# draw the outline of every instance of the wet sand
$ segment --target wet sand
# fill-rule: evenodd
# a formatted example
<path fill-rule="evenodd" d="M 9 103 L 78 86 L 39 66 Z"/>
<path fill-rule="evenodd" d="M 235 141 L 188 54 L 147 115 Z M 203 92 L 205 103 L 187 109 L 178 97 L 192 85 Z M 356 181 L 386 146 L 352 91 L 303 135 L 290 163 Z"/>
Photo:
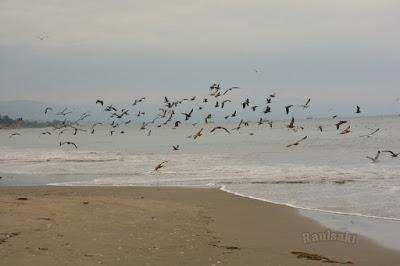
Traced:
<path fill-rule="evenodd" d="M 303 242 L 314 233 L 327 232 L 328 229 L 301 215 L 293 208 L 240 197 L 214 189 L 122 187 L 4 187 L 0 188 L 0 265 L 182 265 L 324 265 L 350 262 L 356 265 L 400 265 L 400 252 L 385 248 L 366 238 L 358 236 L 350 241 L 320 241 L 309 243 Z"/>

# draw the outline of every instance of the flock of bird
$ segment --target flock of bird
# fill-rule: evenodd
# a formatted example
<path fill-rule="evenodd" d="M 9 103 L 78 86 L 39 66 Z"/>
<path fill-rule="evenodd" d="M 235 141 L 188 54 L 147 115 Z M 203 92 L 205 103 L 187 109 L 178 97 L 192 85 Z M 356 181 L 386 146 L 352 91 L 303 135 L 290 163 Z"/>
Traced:
<path fill-rule="evenodd" d="M 141 124 L 140 131 L 147 131 L 146 135 L 150 137 L 152 132 L 149 128 L 152 124 L 156 128 L 171 125 L 173 129 L 177 129 L 183 122 L 190 123 L 194 126 L 210 123 L 210 120 L 216 115 L 213 112 L 204 114 L 205 110 L 213 109 L 220 112 L 229 104 L 235 110 L 230 113 L 223 116 L 226 121 L 228 121 L 239 116 L 238 109 L 261 114 L 259 120 L 256 121 L 257 125 L 268 124 L 272 129 L 273 125 L 273 121 L 262 117 L 272 112 L 271 104 L 277 96 L 276 93 L 271 93 L 267 96 L 263 107 L 253 104 L 248 97 L 240 101 L 240 105 L 234 105 L 233 100 L 226 97 L 236 90 L 242 89 L 236 86 L 225 89 L 218 83 L 214 83 L 209 88 L 208 96 L 202 98 L 195 96 L 177 100 L 173 100 L 167 97 L 164 97 L 162 106 L 158 109 L 159 113 L 153 118 Z M 106 105 L 103 99 L 98 99 L 94 102 L 108 117 L 111 123 L 93 123 L 88 130 L 80 124 L 91 115 L 86 112 L 82 114 L 76 119 L 69 119 L 73 112 L 67 108 L 60 111 L 56 112 L 50 107 L 44 108 L 44 114 L 47 115 L 51 112 L 57 116 L 62 118 L 60 123 L 53 126 L 53 132 L 47 131 L 40 133 L 43 135 L 49 135 L 58 134 L 58 138 L 67 131 L 72 130 L 72 135 L 77 135 L 79 132 L 89 134 L 95 134 L 96 127 L 101 125 L 109 127 L 109 132 L 111 136 L 115 134 L 125 134 L 125 130 L 121 128 L 134 122 L 134 117 L 144 117 L 147 113 L 138 109 L 134 111 L 124 108 L 119 108 L 111 104 Z M 212 135 L 217 131 L 221 131 L 227 134 L 231 134 L 231 131 L 238 131 L 242 128 L 248 126 L 250 122 L 241 118 L 236 127 L 229 129 L 220 125 L 214 127 L 209 131 Z M 346 120 L 339 120 L 334 124 L 340 135 L 351 134 L 351 128 L 350 121 Z M 290 117 L 293 112 L 293 108 L 297 108 L 306 109 L 310 107 L 311 100 L 309 97 L 304 104 L 292 104 L 284 106 L 285 114 Z M 293 115 L 286 126 L 288 130 L 296 131 L 303 130 L 305 128 L 297 125 Z M 187 137 L 195 140 L 204 135 L 204 127 L 199 126 L 194 133 Z M 299 145 L 309 137 L 305 136 L 300 139 L 285 146 L 288 148 Z M 133 100 L 132 107 L 139 107 L 142 102 L 146 101 L 146 96 Z M 195 111 L 205 116 L 203 121 L 192 122 Z M 78 145 L 71 141 L 58 142 L 60 147 L 66 145 L 78 149 Z M 190 110 L 178 112 L 179 109 L 184 102 L 190 102 L 191 106 Z M 400 154 L 392 151 L 386 150 L 382 152 L 390 154 L 392 158 L 397 158 Z M 375 157 L 366 157 L 373 162 L 378 162 L 381 151 L 379 151 Z M 370 133 L 361 137 L 371 137 L 381 130 L 377 128 Z M 164 161 L 157 165 L 154 170 L 157 171 L 165 165 L 168 161 Z M 361 106 L 355 106 L 354 114 L 361 114 Z M 179 145 L 171 145 L 173 151 L 181 150 Z M 9 135 L 10 138 L 22 135 L 16 132 Z M 321 133 L 325 131 L 320 124 L 317 128 Z M 338 115 L 334 115 L 331 119 L 336 119 Z M 256 110 L 261 108 L 261 112 Z M 197 107 L 194 103 L 198 103 Z"/>

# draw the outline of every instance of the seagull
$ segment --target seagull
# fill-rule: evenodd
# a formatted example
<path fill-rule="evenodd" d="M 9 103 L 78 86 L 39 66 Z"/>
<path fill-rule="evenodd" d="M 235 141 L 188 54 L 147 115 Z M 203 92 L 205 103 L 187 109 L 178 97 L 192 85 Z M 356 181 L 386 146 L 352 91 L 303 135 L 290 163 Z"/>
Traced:
<path fill-rule="evenodd" d="M 19 133 L 13 133 L 9 135 L 9 138 L 12 138 L 14 136 L 21 136 L 21 134 Z"/>
<path fill-rule="evenodd" d="M 237 127 L 232 129 L 233 130 L 239 130 L 241 127 L 243 123 L 243 118 L 239 123 Z"/>
<path fill-rule="evenodd" d="M 347 134 L 351 132 L 350 127 L 350 125 L 348 126 L 339 133 L 342 135 Z"/>
<path fill-rule="evenodd" d="M 218 127 L 215 127 L 209 132 L 212 133 L 216 130 L 219 129 L 221 129 L 225 131 L 229 134 L 230 134 L 230 131 L 224 127 L 220 126 L 216 126 Z"/>
<path fill-rule="evenodd" d="M 174 151 L 178 151 L 179 149 L 179 145 L 174 146 L 173 144 L 172 147 Z"/>
<path fill-rule="evenodd" d="M 322 134 L 323 131 L 323 127 L 320 125 L 319 124 L 318 128 Z"/>
<path fill-rule="evenodd" d="M 375 157 L 373 158 L 369 156 L 366 156 L 366 158 L 370 159 L 372 163 L 374 163 L 378 162 L 378 161 L 381 151 L 378 150 L 378 151 Z"/>
<path fill-rule="evenodd" d="M 200 130 L 196 132 L 193 136 L 193 139 L 197 139 L 198 137 L 202 136 L 202 132 L 204 128 L 201 128 Z"/>
<path fill-rule="evenodd" d="M 287 124 L 287 128 L 293 129 L 294 127 L 295 120 L 294 117 L 292 117 L 291 122 L 290 122 L 288 126 Z"/>
<path fill-rule="evenodd" d="M 256 111 L 256 108 L 259 106 L 256 105 L 254 106 L 253 106 L 250 108 L 254 111 Z"/>
<path fill-rule="evenodd" d="M 40 134 L 45 135 L 52 135 L 51 132 L 47 131 L 48 132 L 43 132 Z"/>
<path fill-rule="evenodd" d="M 69 112 L 67 112 L 68 108 L 65 108 L 64 110 L 56 114 L 56 115 L 60 115 L 65 116 L 72 113 L 71 111 Z"/>
<path fill-rule="evenodd" d="M 244 110 L 246 106 L 249 106 L 249 102 L 250 104 L 248 97 L 245 102 L 242 102 L 242 106 Z"/>
<path fill-rule="evenodd" d="M 174 125 L 174 127 L 178 127 L 181 123 L 181 121 L 176 121 Z"/>
<path fill-rule="evenodd" d="M 225 105 L 226 102 L 231 102 L 231 100 L 225 100 L 221 102 L 221 108 L 223 109 Z"/>
<path fill-rule="evenodd" d="M 60 147 L 64 145 L 65 144 L 74 146 L 77 150 L 78 149 L 77 145 L 75 143 L 67 141 L 68 142 L 59 142 L 59 145 Z"/>
<path fill-rule="evenodd" d="M 367 138 L 371 137 L 381 129 L 379 128 L 376 129 L 372 132 L 366 135 L 359 136 L 362 137 L 367 137 Z"/>
<path fill-rule="evenodd" d="M 205 119 L 205 124 L 209 123 L 208 122 L 208 119 L 211 119 L 212 118 L 212 114 L 208 114 L 206 118 Z"/>
<path fill-rule="evenodd" d="M 104 110 L 105 112 L 116 111 L 118 110 L 114 107 L 112 106 L 114 105 L 108 105 L 110 106 L 106 106 L 106 108 Z"/>
<path fill-rule="evenodd" d="M 395 153 L 392 151 L 388 150 L 385 150 L 381 152 L 390 153 L 392 158 L 395 158 L 399 156 L 400 154 L 400 153 Z"/>
<path fill-rule="evenodd" d="M 162 162 L 156 166 L 154 170 L 157 171 L 161 168 L 165 166 L 163 164 L 168 162 L 169 161 L 164 161 Z"/>
<path fill-rule="evenodd" d="M 138 103 L 139 103 L 146 99 L 147 98 L 143 97 L 139 99 L 135 99 L 133 105 L 134 106 Z"/>
<path fill-rule="evenodd" d="M 191 111 L 188 113 L 180 113 L 184 115 L 185 115 L 185 120 L 189 120 L 190 116 L 191 117 L 193 110 L 192 108 Z"/>
<path fill-rule="evenodd" d="M 103 100 L 99 100 L 99 98 L 96 102 L 96 104 L 100 104 L 102 107 L 104 104 Z"/>
<path fill-rule="evenodd" d="M 218 83 L 219 84 L 215 83 L 210 86 L 210 90 L 214 90 L 215 89 L 219 90 L 220 88 L 220 84 Z"/>
<path fill-rule="evenodd" d="M 46 35 L 43 36 L 39 36 L 38 38 L 41 42 L 42 41 L 46 39 L 50 37 Z"/>
<path fill-rule="evenodd" d="M 46 107 L 45 110 L 45 115 L 49 112 L 47 111 L 52 111 L 54 110 L 50 107 Z"/>
<path fill-rule="evenodd" d="M 354 113 L 358 114 L 361 113 L 361 109 L 360 106 L 357 105 L 356 108 L 356 112 Z"/>
<path fill-rule="evenodd" d="M 290 111 L 290 108 L 294 106 L 292 105 L 287 105 L 286 107 L 285 105 L 286 114 L 288 115 Z"/>
<path fill-rule="evenodd" d="M 305 109 L 309 107 L 308 103 L 309 104 L 311 100 L 310 97 L 304 105 L 300 105 L 300 108 L 301 106 L 304 110 Z"/>
<path fill-rule="evenodd" d="M 341 120 L 343 121 L 339 121 L 339 122 L 335 124 L 337 129 L 338 131 L 340 127 L 343 123 L 344 124 L 348 122 L 349 121 L 347 121 Z"/>
<path fill-rule="evenodd" d="M 223 94 L 224 95 L 230 91 L 231 91 L 235 89 L 240 89 L 240 87 L 234 86 L 236 87 L 232 87 L 226 90 Z"/>
<path fill-rule="evenodd" d="M 307 139 L 307 136 L 304 137 L 296 142 L 288 145 L 285 147 L 289 147 L 288 148 L 292 146 L 296 146 L 300 144 L 300 142 L 301 142 Z"/>
<path fill-rule="evenodd" d="M 265 113 L 266 114 L 271 112 L 271 107 L 268 105 L 267 105 L 263 113 Z"/>

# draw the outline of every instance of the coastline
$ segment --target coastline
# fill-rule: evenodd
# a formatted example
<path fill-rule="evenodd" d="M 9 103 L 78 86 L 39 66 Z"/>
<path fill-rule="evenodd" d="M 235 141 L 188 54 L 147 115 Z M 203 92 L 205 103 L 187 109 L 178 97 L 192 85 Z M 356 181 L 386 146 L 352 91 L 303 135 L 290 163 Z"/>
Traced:
<path fill-rule="evenodd" d="M 309 208 L 296 206 L 291 204 L 276 202 L 261 198 L 246 195 L 229 190 L 224 187 L 219 188 L 225 192 L 230 193 L 237 196 L 256 200 L 269 203 L 283 206 L 295 209 L 299 214 L 309 218 L 321 225 L 334 230 L 347 231 L 355 234 L 359 234 L 376 242 L 383 246 L 400 251 L 400 234 L 399 229 L 400 223 L 400 219 L 394 218 L 372 216 L 355 213 L 348 213 Z"/>
<path fill-rule="evenodd" d="M 334 231 L 299 213 L 296 209 L 282 205 L 237 196 L 217 189 L 205 188 L 159 187 L 65 187 L 40 186 L 36 187 L 1 187 L 0 202 L 1 206 L 0 233 L 3 240 L 0 251 L 0 265 L 55 265 L 96 265 L 101 264 L 130 265 L 134 263 L 142 265 L 243 265 L 316 265 L 324 264 L 321 258 L 325 257 L 337 262 L 352 262 L 356 265 L 387 265 L 400 263 L 400 254 L 394 250 L 386 248 L 363 236 L 355 235 L 356 239 L 354 243 L 339 241 L 318 241 L 305 243 L 305 232 L 309 235 Z M 291 252 L 306 252 L 298 257 Z M 319 259 L 311 261 L 304 257 Z"/>

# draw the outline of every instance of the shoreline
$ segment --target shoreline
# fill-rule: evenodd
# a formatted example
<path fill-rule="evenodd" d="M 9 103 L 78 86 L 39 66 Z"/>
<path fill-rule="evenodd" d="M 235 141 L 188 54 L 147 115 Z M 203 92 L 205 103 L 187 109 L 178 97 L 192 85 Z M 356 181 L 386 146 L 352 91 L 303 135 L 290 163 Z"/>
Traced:
<path fill-rule="evenodd" d="M 153 265 L 171 264 L 176 265 L 242 265 L 246 264 L 257 265 L 318 265 L 322 262 L 321 258 L 326 257 L 333 261 L 342 262 L 350 261 L 357 265 L 386 265 L 400 262 L 400 254 L 394 250 L 384 247 L 365 237 L 356 235 L 357 239 L 356 243 L 346 243 L 338 241 L 323 241 L 312 243 L 304 243 L 303 233 L 335 232 L 334 231 L 299 213 L 297 209 L 282 205 L 241 197 L 213 188 L 157 187 L 70 187 L 38 186 L 36 187 L 0 187 L 1 217 L 0 222 L 2 230 L 0 234 L 21 232 L 18 236 L 6 238 L 2 244 L 1 259 L 6 265 L 23 265 L 23 259 L 29 260 L 29 265 L 51 265 L 55 259 L 70 256 L 72 252 L 78 254 L 80 249 L 90 248 L 89 256 L 81 254 L 72 260 L 77 261 L 68 265 L 77 265 L 82 262 L 86 265 L 97 265 L 101 261 L 108 265 L 116 256 L 122 260 L 116 265 L 126 265 L 148 261 Z M 128 253 L 120 253 L 118 249 L 111 252 L 108 247 L 114 247 L 121 239 L 121 251 L 130 246 L 141 259 Z M 100 244 L 95 241 L 101 237 L 105 238 Z M 28 200 L 15 200 L 19 197 L 26 197 Z M 137 234 L 132 238 L 121 235 Z M 309 261 L 306 257 L 311 258 L 321 260 Z M 296 255 L 291 252 L 305 252 Z M 187 261 L 191 257 L 195 261 Z M 157 248 L 152 250 L 151 245 Z M 98 253 L 104 256 L 99 258 Z"/>
<path fill-rule="evenodd" d="M 348 213 L 303 207 L 296 206 L 291 204 L 277 202 L 257 197 L 249 196 L 226 189 L 222 186 L 219 190 L 232 194 L 236 196 L 250 199 L 291 208 L 297 211 L 301 215 L 311 219 L 321 225 L 336 230 L 346 230 L 352 233 L 362 235 L 372 240 L 385 247 L 395 250 L 400 251 L 400 219 L 396 218 L 372 216 L 355 213 Z"/>
<path fill-rule="evenodd" d="M 180 186 L 174 185 L 170 186 L 164 184 L 161 188 L 165 187 L 188 188 L 195 188 L 217 189 L 236 196 L 268 203 L 275 204 L 287 207 L 292 208 L 301 215 L 311 219 L 321 225 L 330 228 L 337 230 L 346 230 L 352 233 L 362 235 L 372 240 L 385 247 L 400 251 L 400 233 L 399 229 L 400 223 L 399 219 L 395 218 L 380 217 L 365 215 L 354 213 L 345 213 L 297 206 L 290 204 L 273 201 L 266 199 L 245 195 L 237 192 L 231 191 L 223 186 L 220 187 L 204 185 L 198 186 L 190 186 L 184 185 Z M 12 179 L 9 178 L 1 180 L 4 187 L 33 187 L 38 186 L 61 187 L 143 187 L 154 188 L 159 186 L 133 185 L 112 185 L 103 185 L 83 184 L 65 185 L 59 184 L 59 177 L 55 178 L 44 176 L 37 176 L 33 179 L 29 179 L 26 175 L 14 175 Z M 80 177 L 75 180 L 79 183 Z M 67 181 L 71 182 L 70 177 Z"/>
<path fill-rule="evenodd" d="M 266 199 L 250 196 L 229 190 L 222 186 L 220 187 L 204 185 L 199 186 L 175 185 L 164 185 L 159 188 L 192 188 L 196 189 L 200 188 L 211 189 L 216 189 L 240 197 L 278 205 L 291 208 L 298 212 L 302 216 L 306 217 L 323 226 L 337 230 L 346 230 L 352 233 L 361 235 L 370 239 L 387 248 L 400 251 L 400 232 L 399 230 L 400 222 L 398 218 L 372 216 L 355 213 L 348 213 L 301 207 L 290 204 L 273 201 Z M 27 179 L 25 175 L 14 175 L 14 179 L 2 179 L 3 183 L 3 187 L 34 187 L 38 186 L 53 187 L 98 187 L 102 188 L 107 187 L 134 187 L 155 188 L 159 186 L 133 185 L 112 185 L 114 186 L 106 185 L 81 184 L 77 183 L 73 185 L 63 185 L 58 182 L 53 184 L 56 180 L 60 181 L 58 176 L 57 179 L 46 176 L 37 176 L 33 179 Z M 79 183 L 80 177 L 75 180 Z M 69 183 L 71 181 L 68 177 Z"/>

